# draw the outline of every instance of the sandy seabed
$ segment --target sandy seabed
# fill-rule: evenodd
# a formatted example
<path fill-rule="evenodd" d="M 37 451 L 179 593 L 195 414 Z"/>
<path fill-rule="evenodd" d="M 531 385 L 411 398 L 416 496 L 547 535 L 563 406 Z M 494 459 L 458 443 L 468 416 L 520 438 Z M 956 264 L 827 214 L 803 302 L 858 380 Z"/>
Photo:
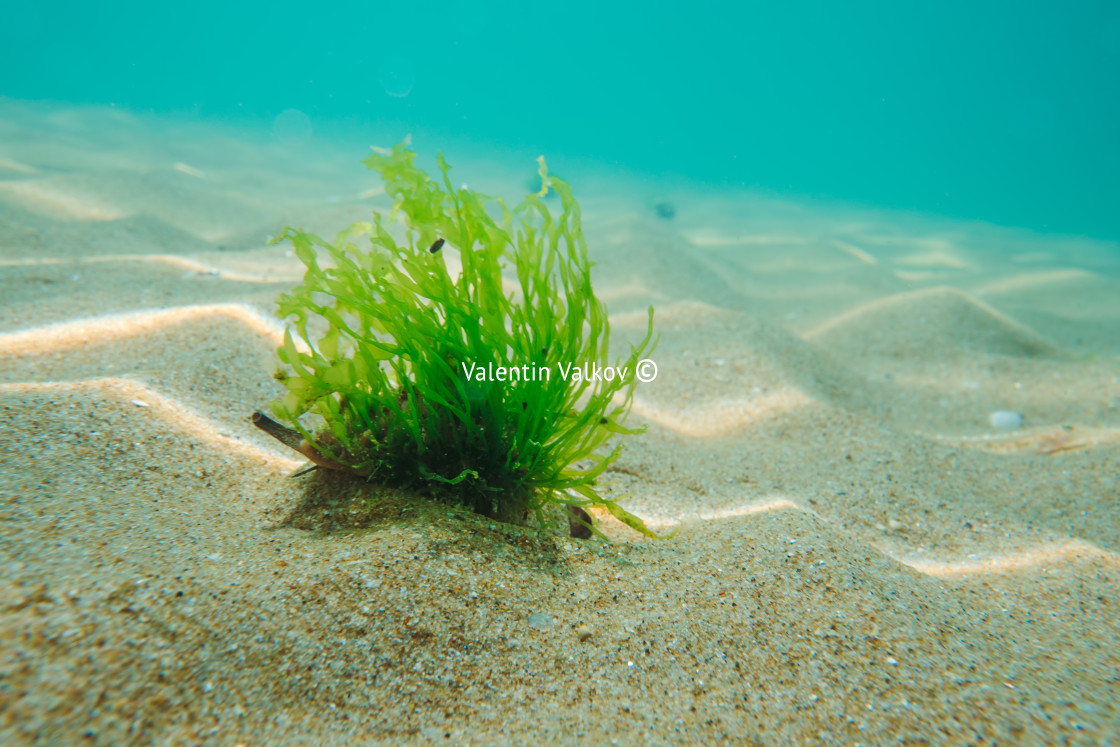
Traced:
<path fill-rule="evenodd" d="M 286 223 L 329 233 L 390 205 L 356 153 L 248 141 L 230 130 L 97 109 L 0 102 L 0 742 L 7 744 L 506 744 L 823 743 L 1108 743 L 1120 733 L 1120 514 L 1120 247 L 1110 243 L 917 216 L 656 185 L 609 173 L 575 177 L 600 295 L 609 305 L 617 350 L 642 336 L 646 305 L 657 306 L 659 378 L 638 388 L 631 424 L 646 424 L 604 484 L 669 540 L 651 541 L 604 520 L 611 543 L 545 536 L 397 494 L 371 504 L 357 530 L 328 506 L 308 507 L 299 461 L 250 425 L 248 415 L 276 396 L 274 298 L 301 277 L 289 248 L 265 244 Z M 492 191 L 517 196 L 525 178 L 447 155 Z M 674 201 L 676 218 L 663 220 L 649 206 L 657 191 Z M 1022 414 L 1019 428 L 992 426 L 999 410 Z"/>

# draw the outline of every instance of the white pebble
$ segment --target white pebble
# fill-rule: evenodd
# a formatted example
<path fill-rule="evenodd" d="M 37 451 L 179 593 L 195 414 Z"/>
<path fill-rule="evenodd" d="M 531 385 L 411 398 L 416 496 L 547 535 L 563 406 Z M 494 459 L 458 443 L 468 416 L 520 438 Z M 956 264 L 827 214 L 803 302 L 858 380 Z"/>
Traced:
<path fill-rule="evenodd" d="M 1023 415 L 1017 412 L 1001 410 L 991 413 L 989 417 L 989 421 L 992 426 L 999 429 L 1011 430 L 1016 429 L 1021 427 L 1023 423 Z"/>
<path fill-rule="evenodd" d="M 553 618 L 547 615 L 539 613 L 533 613 L 528 618 L 528 625 L 532 628 L 541 630 L 551 628 L 554 622 Z"/>

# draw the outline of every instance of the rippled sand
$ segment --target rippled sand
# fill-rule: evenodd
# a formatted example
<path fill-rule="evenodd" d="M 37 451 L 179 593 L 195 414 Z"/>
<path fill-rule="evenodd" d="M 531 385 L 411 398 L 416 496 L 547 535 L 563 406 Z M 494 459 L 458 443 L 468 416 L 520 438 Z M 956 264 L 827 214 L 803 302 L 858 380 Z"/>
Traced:
<path fill-rule="evenodd" d="M 393 738 L 456 744 L 739 742 L 883 743 L 897 736 L 930 743 L 1101 741 L 1117 735 L 1120 609 L 1120 249 L 1115 244 L 896 214 L 668 187 L 677 217 L 658 219 L 644 184 L 609 175 L 573 176 L 619 352 L 644 331 L 646 305 L 657 306 L 659 378 L 639 389 L 631 422 L 648 424 L 606 480 L 648 524 L 676 536 L 652 542 L 604 522 L 613 544 L 544 536 L 398 495 L 385 495 L 356 531 L 328 509 L 297 509 L 309 478 L 289 478 L 303 463 L 252 427 L 247 416 L 277 395 L 273 354 L 281 328 L 271 302 L 301 275 L 286 247 L 265 244 L 287 222 L 328 233 L 389 204 L 355 153 L 255 144 L 230 131 L 93 109 L 50 108 L 0 100 L 0 560 L 0 741 L 52 743 L 364 744 Z M 1002 409 L 1023 414 L 1021 429 L 996 430 L 988 417 Z M 519 174 L 486 175 L 509 196 L 524 190 Z"/>

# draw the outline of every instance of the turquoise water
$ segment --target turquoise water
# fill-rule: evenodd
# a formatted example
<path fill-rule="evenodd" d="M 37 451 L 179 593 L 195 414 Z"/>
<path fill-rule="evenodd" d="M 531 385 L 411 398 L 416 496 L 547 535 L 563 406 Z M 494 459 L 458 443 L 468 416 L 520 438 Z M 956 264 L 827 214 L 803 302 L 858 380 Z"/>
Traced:
<path fill-rule="evenodd" d="M 0 95 L 21 99 L 92 103 L 261 127 L 279 137 L 362 138 L 366 132 L 412 134 L 427 150 L 453 140 L 501 154 L 547 153 L 555 165 L 566 157 L 596 160 L 663 177 L 674 174 L 714 185 L 749 186 L 785 195 L 820 197 L 1058 232 L 1120 239 L 1120 5 L 1104 2 L 847 2 L 616 4 L 579 0 L 568 3 L 202 3 L 188 4 L 41 2 L 9 6 L 0 27 Z"/>

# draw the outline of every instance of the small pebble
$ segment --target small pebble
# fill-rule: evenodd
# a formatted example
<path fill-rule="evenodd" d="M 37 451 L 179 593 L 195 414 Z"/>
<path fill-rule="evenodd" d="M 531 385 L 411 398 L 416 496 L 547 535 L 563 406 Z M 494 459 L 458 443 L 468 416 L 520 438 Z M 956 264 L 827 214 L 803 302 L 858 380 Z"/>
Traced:
<path fill-rule="evenodd" d="M 576 631 L 577 635 L 580 642 L 584 642 L 591 638 L 593 634 L 593 630 L 587 625 L 580 625 Z"/>
<path fill-rule="evenodd" d="M 528 618 L 528 623 L 529 627 L 540 630 L 551 628 L 554 622 L 551 616 L 540 613 L 533 613 Z"/>
<path fill-rule="evenodd" d="M 654 205 L 654 209 L 658 217 L 666 220 L 670 220 L 674 218 L 676 213 L 676 208 L 672 203 L 665 200 L 660 200 Z"/>
<path fill-rule="evenodd" d="M 589 539 L 593 536 L 590 528 L 592 521 L 590 515 L 582 508 L 575 506 L 566 506 L 569 516 L 569 523 L 570 537 L 578 539 Z"/>
<path fill-rule="evenodd" d="M 1001 410 L 991 413 L 989 417 L 989 421 L 992 426 L 999 429 L 1012 430 L 1020 428 L 1023 423 L 1023 415 L 1017 412 Z"/>

